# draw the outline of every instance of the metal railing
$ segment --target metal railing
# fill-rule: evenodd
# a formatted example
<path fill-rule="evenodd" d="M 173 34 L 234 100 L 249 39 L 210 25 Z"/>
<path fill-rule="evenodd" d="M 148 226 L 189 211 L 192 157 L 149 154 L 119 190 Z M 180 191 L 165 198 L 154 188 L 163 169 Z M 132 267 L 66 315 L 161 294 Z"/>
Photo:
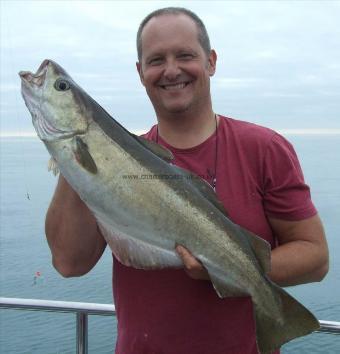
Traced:
<path fill-rule="evenodd" d="M 112 316 L 116 314 L 114 305 L 107 304 L 87 303 L 79 302 L 59 301 L 32 299 L 8 298 L 0 297 L 0 308 L 15 309 L 24 310 L 53 312 L 74 313 L 76 314 L 77 327 L 76 328 L 77 354 L 88 354 L 88 315 L 97 315 Z M 319 320 L 320 325 L 320 329 L 315 332 L 318 332 L 336 334 L 340 335 L 340 322 Z"/>
<path fill-rule="evenodd" d="M 114 305 L 107 304 L 87 303 L 80 302 L 58 301 L 34 299 L 8 298 L 0 297 L 0 308 L 15 309 L 24 310 L 53 312 L 72 313 L 76 314 L 76 353 L 81 354 L 88 354 L 88 315 L 97 315 L 112 316 L 116 314 Z"/>

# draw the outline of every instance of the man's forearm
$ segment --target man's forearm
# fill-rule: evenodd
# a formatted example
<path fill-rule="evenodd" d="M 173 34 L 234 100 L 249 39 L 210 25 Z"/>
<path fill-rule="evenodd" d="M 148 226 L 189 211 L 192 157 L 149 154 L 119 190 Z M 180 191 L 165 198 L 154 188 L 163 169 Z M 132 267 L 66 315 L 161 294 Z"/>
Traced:
<path fill-rule="evenodd" d="M 327 274 L 328 268 L 328 248 L 321 220 L 317 214 L 313 217 L 299 221 L 287 221 L 276 219 L 269 219 L 274 232 L 278 240 L 279 246 L 272 251 L 272 261 L 271 259 L 272 268 L 269 276 L 273 281 L 282 286 L 288 286 L 319 281 Z"/>
<path fill-rule="evenodd" d="M 78 276 L 87 273 L 97 262 L 105 249 L 106 243 L 99 231 L 97 225 L 95 218 L 87 207 L 62 176 L 60 175 L 57 187 L 53 198 L 47 213 L 45 229 L 47 240 L 51 250 L 55 268 L 64 276 Z"/>
<path fill-rule="evenodd" d="M 307 241 L 293 241 L 278 247 L 272 251 L 272 269 L 269 275 L 270 279 L 281 286 L 292 286 L 300 284 L 321 281 L 328 271 L 328 259 L 327 250 L 320 248 L 313 244 Z"/>

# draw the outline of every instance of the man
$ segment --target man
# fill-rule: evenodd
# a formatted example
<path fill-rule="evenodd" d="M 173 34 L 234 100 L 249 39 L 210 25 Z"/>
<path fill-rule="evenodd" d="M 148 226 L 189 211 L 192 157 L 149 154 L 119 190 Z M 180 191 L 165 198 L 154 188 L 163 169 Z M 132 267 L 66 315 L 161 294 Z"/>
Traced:
<path fill-rule="evenodd" d="M 301 170 L 293 148 L 285 139 L 268 129 L 215 114 L 212 107 L 210 92 L 210 77 L 215 74 L 217 56 L 214 50 L 210 49 L 209 39 L 203 24 L 195 14 L 184 9 L 168 8 L 151 13 L 142 23 L 137 34 L 138 61 L 137 68 L 141 80 L 154 107 L 158 122 L 145 136 L 171 149 L 175 157 L 174 163 L 204 177 L 216 190 L 218 197 L 224 204 L 232 220 L 267 240 L 272 246 L 272 269 L 269 275 L 272 280 L 282 286 L 292 285 L 322 280 L 328 269 L 328 252 L 322 224 L 310 199 L 309 187 L 304 183 Z M 215 293 L 205 269 L 185 248 L 178 246 L 177 251 L 183 261 L 185 271 L 169 269 L 152 271 L 138 270 L 124 266 L 114 259 L 113 287 L 118 322 L 117 354 L 188 354 L 257 353 L 251 298 L 233 298 L 219 299 Z M 64 276 L 79 276 L 89 271 L 102 255 L 106 245 L 93 216 L 61 175 L 47 216 L 46 225 L 46 235 L 52 251 L 54 267 Z"/>

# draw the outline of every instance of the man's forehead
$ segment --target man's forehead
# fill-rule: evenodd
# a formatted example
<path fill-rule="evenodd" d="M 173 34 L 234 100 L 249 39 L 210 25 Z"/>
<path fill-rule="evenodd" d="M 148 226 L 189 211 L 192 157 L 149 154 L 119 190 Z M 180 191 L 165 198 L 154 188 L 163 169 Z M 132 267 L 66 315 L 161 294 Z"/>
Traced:
<path fill-rule="evenodd" d="M 166 29 L 170 27 L 176 27 L 176 28 L 184 26 L 192 29 L 197 31 L 197 27 L 195 21 L 186 14 L 178 13 L 180 14 L 163 14 L 156 16 L 152 17 L 146 24 L 140 36 L 143 37 L 149 32 L 153 30 L 158 30 Z"/>

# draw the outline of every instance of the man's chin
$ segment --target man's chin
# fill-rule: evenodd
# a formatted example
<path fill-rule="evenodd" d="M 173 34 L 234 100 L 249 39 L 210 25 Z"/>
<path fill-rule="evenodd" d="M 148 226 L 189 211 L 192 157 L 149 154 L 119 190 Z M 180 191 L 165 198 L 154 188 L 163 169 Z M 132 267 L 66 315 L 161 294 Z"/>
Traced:
<path fill-rule="evenodd" d="M 175 105 L 169 106 L 171 105 L 167 106 L 166 105 L 165 109 L 168 113 L 173 114 L 179 114 L 188 112 L 190 108 L 190 105 Z"/>

